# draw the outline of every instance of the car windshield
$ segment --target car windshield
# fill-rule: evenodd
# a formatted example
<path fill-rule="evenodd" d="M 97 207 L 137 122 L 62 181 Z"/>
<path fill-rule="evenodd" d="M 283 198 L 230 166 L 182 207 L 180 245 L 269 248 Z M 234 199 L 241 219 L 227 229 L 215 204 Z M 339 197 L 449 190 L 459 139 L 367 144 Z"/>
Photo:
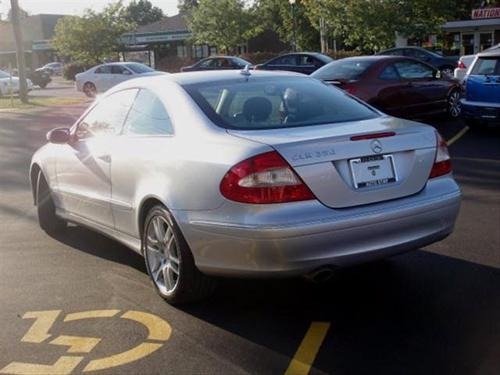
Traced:
<path fill-rule="evenodd" d="M 5 72 L 0 70 L 0 78 L 9 78 L 10 76 L 9 74 Z"/>
<path fill-rule="evenodd" d="M 379 115 L 367 106 L 349 96 L 342 91 L 315 79 L 298 77 L 281 77 L 269 78 L 265 77 L 233 80 L 208 83 L 183 85 L 184 88 L 212 121 L 217 125 L 225 128 L 247 130 L 289 128 L 287 127 L 307 126 L 364 120 L 376 117 Z"/>
<path fill-rule="evenodd" d="M 155 70 L 143 64 L 137 63 L 129 63 L 131 64 L 126 64 L 126 67 L 133 71 L 133 72 L 137 74 L 141 74 L 148 73 L 156 71 Z"/>
<path fill-rule="evenodd" d="M 376 60 L 360 59 L 344 59 L 342 60 L 335 61 L 319 69 L 310 76 L 322 80 L 339 80 L 346 81 L 357 80 Z"/>

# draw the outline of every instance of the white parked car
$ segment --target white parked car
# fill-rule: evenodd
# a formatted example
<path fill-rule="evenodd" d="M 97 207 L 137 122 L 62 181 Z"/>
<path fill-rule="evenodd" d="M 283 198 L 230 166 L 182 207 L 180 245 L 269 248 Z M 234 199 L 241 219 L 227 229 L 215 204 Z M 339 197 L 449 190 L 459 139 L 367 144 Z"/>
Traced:
<path fill-rule="evenodd" d="M 62 63 L 60 62 L 53 62 L 47 64 L 40 68 L 52 76 L 53 75 L 62 75 L 63 73 L 64 67 Z"/>
<path fill-rule="evenodd" d="M 166 73 L 157 71 L 143 64 L 132 62 L 119 62 L 115 63 L 109 63 L 96 66 L 84 72 L 80 73 L 75 76 L 76 80 L 76 87 L 78 91 L 82 91 L 89 97 L 93 97 L 98 93 L 104 92 L 116 85 L 129 79 L 151 75 L 168 74 Z"/>
<path fill-rule="evenodd" d="M 454 71 L 454 78 L 462 82 L 466 74 L 467 70 L 473 61 L 475 57 L 475 55 L 463 55 L 465 56 L 461 56 L 457 63 L 457 66 Z"/>
<path fill-rule="evenodd" d="M 4 71 L 0 71 L 0 97 L 4 95 L 9 95 L 10 93 L 10 87 L 11 83 L 10 74 Z M 12 80 L 12 89 L 13 93 L 18 93 L 19 91 L 19 77 L 13 75 Z M 27 81 L 28 91 L 32 90 L 33 88 L 33 83 L 28 78 Z"/>

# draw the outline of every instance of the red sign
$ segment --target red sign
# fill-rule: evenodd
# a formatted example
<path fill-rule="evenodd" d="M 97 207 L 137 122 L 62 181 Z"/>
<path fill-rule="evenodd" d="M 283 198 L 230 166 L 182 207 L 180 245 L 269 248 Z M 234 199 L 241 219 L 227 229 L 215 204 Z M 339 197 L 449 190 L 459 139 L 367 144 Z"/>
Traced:
<path fill-rule="evenodd" d="M 481 9 L 473 9 L 472 12 L 472 19 L 476 19 L 495 18 L 500 18 L 500 8 L 485 8 Z"/>

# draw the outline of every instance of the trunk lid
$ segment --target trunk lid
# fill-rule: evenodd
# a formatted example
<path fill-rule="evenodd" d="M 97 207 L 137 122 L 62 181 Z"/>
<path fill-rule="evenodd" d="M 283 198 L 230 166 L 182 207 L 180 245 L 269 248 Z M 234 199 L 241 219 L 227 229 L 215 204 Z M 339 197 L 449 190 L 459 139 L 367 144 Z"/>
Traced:
<path fill-rule="evenodd" d="M 247 131 L 228 130 L 229 134 L 271 146 L 283 156 L 321 202 L 327 206 L 334 208 L 342 208 L 394 199 L 417 193 L 425 186 L 435 158 L 436 138 L 435 131 L 432 127 L 405 120 L 383 116 L 375 119 L 337 124 L 280 129 Z M 363 136 L 372 134 L 380 134 L 380 136 L 368 139 Z M 355 140 L 350 139 L 357 136 L 363 139 Z"/>

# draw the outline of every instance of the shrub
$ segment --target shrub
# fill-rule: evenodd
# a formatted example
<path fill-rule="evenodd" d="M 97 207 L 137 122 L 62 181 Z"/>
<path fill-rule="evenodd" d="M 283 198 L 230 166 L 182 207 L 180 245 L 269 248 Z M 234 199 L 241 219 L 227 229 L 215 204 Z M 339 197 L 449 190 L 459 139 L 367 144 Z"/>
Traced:
<path fill-rule="evenodd" d="M 70 80 L 75 80 L 75 75 L 79 73 L 83 72 L 89 68 L 85 65 L 80 63 L 69 63 L 64 66 L 64 70 L 63 74 L 65 79 Z"/>

